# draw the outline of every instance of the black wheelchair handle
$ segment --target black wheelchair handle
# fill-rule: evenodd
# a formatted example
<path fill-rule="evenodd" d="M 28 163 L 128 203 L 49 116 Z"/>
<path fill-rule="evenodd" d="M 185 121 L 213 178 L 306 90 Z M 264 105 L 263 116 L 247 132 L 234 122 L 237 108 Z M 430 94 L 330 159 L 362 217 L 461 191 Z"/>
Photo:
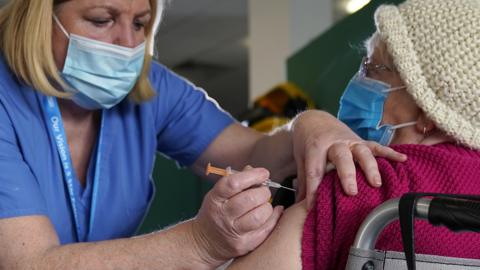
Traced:
<path fill-rule="evenodd" d="M 465 231 L 480 232 L 480 201 L 471 200 L 467 199 L 434 197 L 430 203 L 428 214 L 428 219 L 431 224 L 437 226 L 445 226 L 453 231 Z"/>

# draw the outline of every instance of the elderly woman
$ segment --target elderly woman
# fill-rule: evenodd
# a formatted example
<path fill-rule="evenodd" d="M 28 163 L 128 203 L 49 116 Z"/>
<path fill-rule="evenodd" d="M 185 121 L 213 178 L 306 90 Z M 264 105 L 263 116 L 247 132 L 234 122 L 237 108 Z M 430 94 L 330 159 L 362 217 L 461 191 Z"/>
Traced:
<path fill-rule="evenodd" d="M 480 2 L 476 0 L 408 0 L 399 6 L 380 6 L 375 15 L 377 31 L 367 43 L 368 55 L 361 64 L 361 68 L 348 85 L 340 102 L 339 118 L 365 139 L 393 145 L 397 151 L 407 154 L 409 158 L 405 163 L 391 162 L 380 158 L 378 162 L 383 181 L 382 189 L 373 189 L 365 183 L 365 174 L 357 173 L 359 195 L 350 198 L 343 193 L 334 172 L 328 174 L 319 186 L 314 207 L 308 213 L 303 201 L 286 210 L 273 234 L 253 253 L 236 261 L 230 269 L 345 269 L 347 255 L 361 222 L 378 205 L 391 198 L 396 198 L 408 192 L 425 192 L 467 194 L 480 194 L 480 83 Z M 420 221 L 415 228 L 416 253 L 469 258 L 480 258 L 480 234 L 469 233 L 455 234 Z M 402 247 L 399 225 L 395 222 L 384 230 L 377 242 L 377 249 L 401 251 Z"/>
<path fill-rule="evenodd" d="M 212 269 L 233 257 L 245 254 L 255 248 L 268 236 L 280 217 L 282 209 L 269 204 L 270 190 L 261 184 L 269 177 L 268 168 L 277 180 L 297 171 L 301 180 L 302 196 L 312 200 L 328 157 L 337 165 L 344 164 L 342 184 L 355 187 L 353 159 L 360 160 L 368 169 L 370 183 L 379 185 L 380 180 L 374 154 L 402 160 L 405 156 L 373 142 L 364 142 L 339 121 L 323 112 L 311 111 L 301 115 L 290 125 L 271 135 L 260 134 L 237 123 L 202 91 L 159 64 L 151 61 L 154 37 L 163 9 L 162 0 L 11 0 L 0 12 L 0 218 L 0 269 Z M 205 198 L 197 217 L 157 233 L 131 239 L 146 212 L 154 192 L 150 176 L 157 150 L 200 174 L 208 162 L 221 166 L 244 167 L 248 164 L 264 168 L 247 168 L 241 172 L 221 178 Z M 354 187 L 346 192 L 357 193 Z"/>

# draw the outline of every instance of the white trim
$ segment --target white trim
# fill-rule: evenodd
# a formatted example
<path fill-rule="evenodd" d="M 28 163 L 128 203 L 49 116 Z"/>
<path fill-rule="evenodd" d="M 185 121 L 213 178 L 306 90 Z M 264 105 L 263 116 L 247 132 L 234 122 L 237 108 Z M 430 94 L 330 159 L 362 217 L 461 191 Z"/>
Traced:
<path fill-rule="evenodd" d="M 71 42 L 76 42 L 78 47 L 87 50 L 92 50 L 90 49 L 99 50 L 108 53 L 125 56 L 125 57 L 132 58 L 136 56 L 140 53 L 144 53 L 145 49 L 145 41 L 141 44 L 134 48 L 130 48 L 113 44 L 100 41 L 93 39 L 88 38 L 74 34 L 71 34 L 70 38 Z"/>

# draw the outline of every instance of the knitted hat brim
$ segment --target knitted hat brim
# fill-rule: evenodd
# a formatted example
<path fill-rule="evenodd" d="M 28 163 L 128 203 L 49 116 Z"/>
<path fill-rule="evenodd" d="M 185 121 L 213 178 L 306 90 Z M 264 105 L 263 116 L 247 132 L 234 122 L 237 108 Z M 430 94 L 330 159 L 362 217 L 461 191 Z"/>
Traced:
<path fill-rule="evenodd" d="M 436 125 L 448 135 L 454 138 L 457 142 L 476 149 L 480 149 L 480 130 L 463 116 L 442 102 L 435 93 L 429 86 L 419 63 L 417 54 L 414 49 L 414 45 L 409 36 L 407 28 L 399 10 L 396 6 L 389 5 L 379 6 L 375 14 L 375 18 L 377 29 L 381 39 L 386 45 L 388 51 L 392 57 L 395 65 L 402 79 L 406 85 L 408 91 L 414 99 L 416 103 Z"/>

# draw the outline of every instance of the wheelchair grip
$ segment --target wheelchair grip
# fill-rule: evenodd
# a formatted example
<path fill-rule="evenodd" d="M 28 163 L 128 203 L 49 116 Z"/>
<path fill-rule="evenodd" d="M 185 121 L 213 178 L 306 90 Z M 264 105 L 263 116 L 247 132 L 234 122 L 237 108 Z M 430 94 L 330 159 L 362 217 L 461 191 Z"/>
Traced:
<path fill-rule="evenodd" d="M 435 226 L 443 225 L 453 231 L 465 231 L 480 232 L 480 201 L 469 200 L 465 199 L 445 198 L 433 198 L 430 204 L 428 214 L 428 219 L 431 224 Z"/>

